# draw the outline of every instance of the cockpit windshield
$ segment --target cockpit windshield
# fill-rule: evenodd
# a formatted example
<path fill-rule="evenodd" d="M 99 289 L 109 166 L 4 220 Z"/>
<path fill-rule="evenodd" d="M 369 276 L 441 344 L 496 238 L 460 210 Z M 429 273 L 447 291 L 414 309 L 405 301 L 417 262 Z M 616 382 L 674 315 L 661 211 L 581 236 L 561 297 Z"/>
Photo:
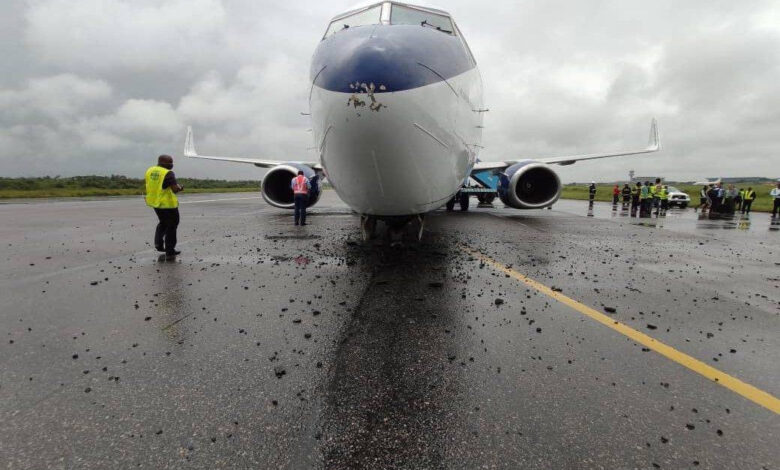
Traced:
<path fill-rule="evenodd" d="M 337 32 L 347 28 L 354 27 L 379 24 L 381 21 L 382 4 L 374 7 L 334 21 L 330 24 L 325 35 L 326 38 Z"/>
<path fill-rule="evenodd" d="M 454 29 L 450 18 L 446 16 L 418 9 L 400 5 L 393 4 L 390 19 L 390 23 L 396 25 L 417 25 L 425 27 L 429 27 L 448 34 L 453 34 Z"/>

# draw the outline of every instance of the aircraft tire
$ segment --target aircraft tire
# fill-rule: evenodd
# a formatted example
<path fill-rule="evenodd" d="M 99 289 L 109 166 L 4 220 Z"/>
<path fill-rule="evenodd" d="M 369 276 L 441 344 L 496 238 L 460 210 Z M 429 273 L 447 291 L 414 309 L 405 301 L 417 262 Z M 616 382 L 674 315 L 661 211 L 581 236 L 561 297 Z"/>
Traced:
<path fill-rule="evenodd" d="M 465 193 L 461 193 L 459 196 L 459 202 L 460 210 L 463 211 L 467 211 L 469 207 L 469 194 Z"/>
<path fill-rule="evenodd" d="M 452 197 L 446 204 L 446 209 L 449 213 L 450 212 L 454 210 L 455 202 L 456 202 L 455 197 Z"/>

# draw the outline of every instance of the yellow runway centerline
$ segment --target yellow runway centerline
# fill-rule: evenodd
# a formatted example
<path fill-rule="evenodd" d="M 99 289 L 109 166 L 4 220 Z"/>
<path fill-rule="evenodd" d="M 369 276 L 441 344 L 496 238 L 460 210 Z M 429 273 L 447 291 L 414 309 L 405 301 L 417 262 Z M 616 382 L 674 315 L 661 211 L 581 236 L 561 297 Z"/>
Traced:
<path fill-rule="evenodd" d="M 504 273 L 543 294 L 562 303 L 640 344 L 742 396 L 780 415 L 780 400 L 772 395 L 706 364 L 618 321 L 559 292 L 555 291 L 543 284 L 516 271 L 481 253 L 466 246 L 461 246 L 462 250 L 497 270 Z"/>

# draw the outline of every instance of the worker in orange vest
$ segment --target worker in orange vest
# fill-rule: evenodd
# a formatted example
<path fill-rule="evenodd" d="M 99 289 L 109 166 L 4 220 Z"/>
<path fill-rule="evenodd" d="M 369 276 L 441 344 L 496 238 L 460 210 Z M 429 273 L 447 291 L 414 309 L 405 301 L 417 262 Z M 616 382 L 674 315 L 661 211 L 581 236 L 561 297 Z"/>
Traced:
<path fill-rule="evenodd" d="M 299 170 L 297 176 L 292 179 L 291 185 L 294 195 L 294 218 L 296 227 L 299 223 L 302 226 L 306 225 L 306 208 L 308 204 L 308 195 L 311 188 L 311 184 L 308 178 L 305 177 L 303 171 Z"/>

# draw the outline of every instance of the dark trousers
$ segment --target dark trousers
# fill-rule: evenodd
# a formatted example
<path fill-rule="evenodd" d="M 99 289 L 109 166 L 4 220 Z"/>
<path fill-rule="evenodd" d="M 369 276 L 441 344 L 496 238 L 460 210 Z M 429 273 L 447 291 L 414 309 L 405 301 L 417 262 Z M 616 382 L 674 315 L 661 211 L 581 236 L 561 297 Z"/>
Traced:
<path fill-rule="evenodd" d="M 613 195 L 613 205 L 618 205 L 619 195 Z"/>
<path fill-rule="evenodd" d="M 168 209 L 159 209 L 155 208 L 154 210 L 158 217 L 159 221 L 155 233 L 154 244 L 157 249 L 163 249 L 168 254 L 174 254 L 177 241 L 177 229 L 180 219 L 178 208 Z"/>
<path fill-rule="evenodd" d="M 775 198 L 774 201 L 772 216 L 775 217 L 780 211 L 780 198 Z"/>
<path fill-rule="evenodd" d="M 726 197 L 724 202 L 721 206 L 721 212 L 732 214 L 735 212 L 735 202 L 734 198 L 728 197 Z"/>
<path fill-rule="evenodd" d="M 640 199 L 640 217 L 648 217 L 652 209 L 652 199 L 648 198 L 644 199 Z"/>
<path fill-rule="evenodd" d="M 294 216 L 295 224 L 298 225 L 299 223 L 302 225 L 306 223 L 306 208 L 308 204 L 308 194 L 295 194 L 294 197 Z"/>
<path fill-rule="evenodd" d="M 741 212 L 744 213 L 750 213 L 751 208 L 753 201 L 754 200 L 749 199 L 745 199 L 742 204 L 742 207 Z"/>

